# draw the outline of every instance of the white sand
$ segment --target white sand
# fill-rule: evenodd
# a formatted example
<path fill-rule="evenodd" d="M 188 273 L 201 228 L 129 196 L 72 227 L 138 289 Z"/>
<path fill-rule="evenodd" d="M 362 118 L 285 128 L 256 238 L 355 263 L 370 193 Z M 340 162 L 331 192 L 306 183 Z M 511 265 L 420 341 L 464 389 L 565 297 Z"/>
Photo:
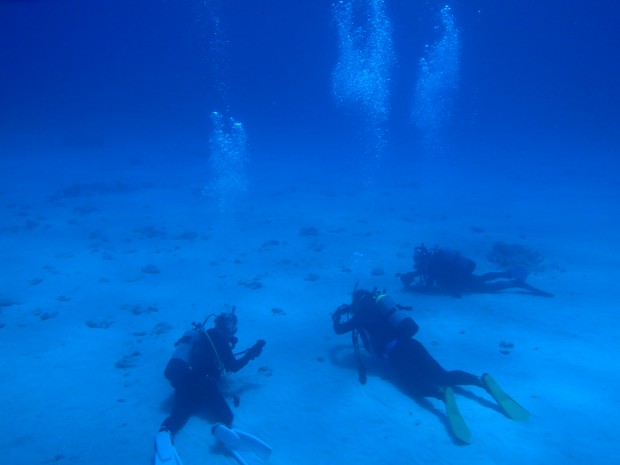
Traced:
<path fill-rule="evenodd" d="M 223 216 L 210 199 L 194 195 L 204 173 L 190 165 L 175 172 L 155 162 L 88 167 L 85 163 L 41 182 L 46 168 L 35 162 L 16 163 L 3 160 L 0 196 L 0 269 L 3 277 L 0 289 L 0 377 L 0 445 L 6 465 L 83 463 L 91 465 L 152 463 L 154 434 L 168 411 L 171 389 L 162 374 L 174 342 L 191 323 L 234 303 L 240 316 L 240 350 L 262 337 L 268 342 L 262 356 L 229 380 L 241 394 L 241 407 L 234 409 L 236 427 L 257 435 L 273 446 L 272 464 L 380 464 L 411 463 L 478 464 L 609 463 L 616 454 L 620 416 L 614 414 L 620 387 L 618 322 L 619 272 L 617 185 L 565 182 L 518 184 L 511 190 L 471 182 L 440 187 L 427 183 L 379 182 L 373 196 L 318 176 L 319 182 L 302 181 L 305 173 L 271 172 L 273 178 L 252 177 L 253 189 Z M 472 445 L 459 445 L 448 435 L 442 405 L 432 400 L 422 406 L 382 378 L 382 369 L 367 355 L 370 374 L 367 385 L 359 385 L 349 338 L 332 334 L 330 312 L 346 300 L 357 278 L 365 285 L 386 287 L 401 304 L 412 305 L 421 328 L 418 337 L 446 368 L 492 373 L 503 387 L 532 412 L 530 421 L 518 424 L 501 415 L 485 392 L 472 388 L 456 398 L 475 439 Z M 454 298 L 403 293 L 394 272 L 410 270 L 412 248 L 419 242 L 457 247 L 477 261 L 480 272 L 494 269 L 484 257 L 495 240 L 524 244 L 545 254 L 545 269 L 530 276 L 531 283 L 556 294 L 551 299 L 516 292 Z M 177 436 L 176 447 L 185 464 L 232 464 L 234 460 L 215 447 L 207 420 L 194 417 Z M 77 197 L 48 198 L 77 182 L 85 182 Z M 300 236 L 300 228 L 316 227 L 318 236 Z M 508 355 L 500 353 L 502 340 L 515 345 Z M 129 190 L 105 191 L 120 180 Z M 141 271 L 152 264 L 160 273 Z M 379 266 L 385 274 L 371 275 Z"/>

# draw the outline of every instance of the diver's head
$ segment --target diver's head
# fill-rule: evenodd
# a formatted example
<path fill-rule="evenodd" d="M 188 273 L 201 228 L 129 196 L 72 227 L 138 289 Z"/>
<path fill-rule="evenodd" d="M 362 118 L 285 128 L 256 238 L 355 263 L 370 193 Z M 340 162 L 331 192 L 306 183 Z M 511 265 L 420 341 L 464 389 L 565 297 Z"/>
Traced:
<path fill-rule="evenodd" d="M 237 325 L 238 319 L 235 313 L 235 308 L 234 306 L 230 312 L 223 312 L 216 316 L 214 323 L 216 328 L 224 333 L 228 337 L 233 337 L 237 331 Z"/>
<path fill-rule="evenodd" d="M 357 288 L 357 284 L 352 295 L 352 301 L 350 307 L 352 312 L 355 313 L 368 307 L 374 305 L 377 293 L 376 289 L 371 292 L 367 290 Z"/>

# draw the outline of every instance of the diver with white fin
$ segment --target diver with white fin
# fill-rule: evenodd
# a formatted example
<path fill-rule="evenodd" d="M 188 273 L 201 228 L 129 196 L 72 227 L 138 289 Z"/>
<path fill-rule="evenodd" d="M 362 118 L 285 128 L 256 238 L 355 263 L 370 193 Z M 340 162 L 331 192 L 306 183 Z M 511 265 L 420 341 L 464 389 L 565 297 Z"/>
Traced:
<path fill-rule="evenodd" d="M 241 465 L 260 465 L 266 462 L 270 458 L 272 450 L 271 447 L 261 440 L 249 434 L 234 428 L 230 428 L 218 422 L 213 428 L 212 431 L 216 439 L 226 447 Z"/>
<path fill-rule="evenodd" d="M 523 421 L 529 417 L 529 413 L 502 390 L 489 374 L 479 376 L 460 370 L 446 370 L 437 362 L 423 345 L 414 338 L 419 328 L 411 316 L 411 308 L 399 305 L 388 295 L 375 289 L 371 291 L 358 289 L 356 284 L 351 303 L 342 305 L 332 314 L 333 327 L 336 334 L 351 332 L 356 360 L 358 364 L 359 380 L 364 385 L 367 379 L 365 367 L 359 348 L 357 337 L 361 338 L 364 348 L 386 362 L 396 384 L 413 397 L 427 397 L 439 399 L 445 404 L 448 425 L 454 437 L 462 443 L 471 443 L 471 434 L 457 407 L 454 392 L 454 386 L 475 386 L 484 389 L 493 397 L 504 414 L 511 419 Z"/>
<path fill-rule="evenodd" d="M 225 377 L 226 373 L 236 373 L 261 354 L 265 341 L 260 339 L 247 350 L 234 354 L 233 350 L 238 340 L 236 336 L 238 319 L 233 306 L 232 311 L 221 313 L 215 317 L 213 327 L 208 329 L 204 328 L 212 314 L 202 323 L 193 323 L 193 329 L 186 332 L 175 344 L 175 350 L 166 367 L 164 374 L 174 388 L 174 400 L 171 414 L 163 421 L 155 440 L 155 465 L 183 465 L 173 444 L 173 438 L 191 416 L 207 408 L 217 422 L 211 431 L 217 440 L 223 444 L 242 465 L 260 465 L 269 459 L 271 449 L 267 444 L 251 435 L 232 428 L 233 413 L 220 390 L 220 383 L 229 388 Z M 238 396 L 233 393 L 235 407 L 239 402 Z"/>

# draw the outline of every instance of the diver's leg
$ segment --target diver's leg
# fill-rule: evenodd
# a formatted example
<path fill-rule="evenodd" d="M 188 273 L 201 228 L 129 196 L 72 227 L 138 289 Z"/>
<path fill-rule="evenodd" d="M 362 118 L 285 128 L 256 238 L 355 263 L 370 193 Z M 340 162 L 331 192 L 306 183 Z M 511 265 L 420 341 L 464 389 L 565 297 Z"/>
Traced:
<path fill-rule="evenodd" d="M 443 393 L 442 389 L 427 378 L 420 367 L 420 353 L 424 353 L 426 350 L 419 342 L 413 339 L 409 339 L 399 343 L 392 351 L 389 357 L 392 368 L 396 376 L 402 384 L 405 390 L 414 397 L 433 397 L 437 399 L 443 399 Z"/>
<path fill-rule="evenodd" d="M 172 412 L 162 423 L 160 429 L 169 431 L 172 437 L 183 427 L 191 415 L 196 400 L 193 391 L 194 390 L 187 389 L 183 390 L 175 390 Z"/>
<path fill-rule="evenodd" d="M 414 396 L 432 397 L 442 401 L 445 405 L 447 422 L 450 430 L 457 439 L 465 443 L 471 443 L 471 434 L 458 408 L 452 388 L 445 383 L 450 372 L 446 372 L 419 341 L 412 339 L 406 341 L 402 341 L 393 351 L 390 358 L 400 370 L 406 386 Z M 475 382 L 463 376 L 459 377 L 460 373 L 455 371 L 454 380 Z"/>
<path fill-rule="evenodd" d="M 430 354 L 420 342 L 414 339 L 410 339 L 401 342 L 396 346 L 390 356 L 390 360 L 396 374 L 413 396 L 428 397 L 443 399 L 443 389 L 438 384 L 433 373 L 442 369 L 439 364 Z"/>
<path fill-rule="evenodd" d="M 443 373 L 440 373 L 439 376 L 441 380 L 441 385 L 446 386 L 467 385 L 472 386 L 483 387 L 480 377 L 464 371 L 460 370 L 455 370 L 449 371 L 443 370 Z"/>
<path fill-rule="evenodd" d="M 480 378 L 470 373 L 460 370 L 446 371 L 432 356 L 424 346 L 419 341 L 412 339 L 409 345 L 410 357 L 414 362 L 419 375 L 421 375 L 434 385 L 441 387 L 460 385 L 470 385 L 482 387 Z"/>
<path fill-rule="evenodd" d="M 233 419 L 233 412 L 220 391 L 216 382 L 210 382 L 205 386 L 204 393 L 204 400 L 207 407 L 213 414 L 216 422 L 221 423 L 230 428 L 232 427 Z"/>
<path fill-rule="evenodd" d="M 552 294 L 537 288 L 521 280 L 512 279 L 512 280 L 492 282 L 480 282 L 477 287 L 479 293 L 480 292 L 492 293 L 510 289 L 518 288 L 526 290 L 536 295 L 550 297 L 554 295 Z"/>
<path fill-rule="evenodd" d="M 505 281 L 487 282 L 479 281 L 477 288 L 477 292 L 492 293 L 498 292 L 516 287 L 520 287 L 519 282 L 515 280 L 503 280 Z"/>
<path fill-rule="evenodd" d="M 492 281 L 498 279 L 508 279 L 513 277 L 512 273 L 505 271 L 503 272 L 491 272 L 483 274 L 477 277 L 480 281 L 485 282 Z"/>
<path fill-rule="evenodd" d="M 514 288 L 515 287 L 523 289 L 530 291 L 533 294 L 540 296 L 548 297 L 552 297 L 554 295 L 550 293 L 542 290 L 533 286 L 532 286 L 525 282 L 517 280 L 515 280 Z"/>

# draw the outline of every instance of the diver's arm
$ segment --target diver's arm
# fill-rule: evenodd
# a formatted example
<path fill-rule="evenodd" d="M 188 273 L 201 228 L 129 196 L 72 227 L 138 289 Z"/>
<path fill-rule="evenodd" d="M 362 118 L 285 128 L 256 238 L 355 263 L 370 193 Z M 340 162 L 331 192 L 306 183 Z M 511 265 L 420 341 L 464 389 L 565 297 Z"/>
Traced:
<path fill-rule="evenodd" d="M 350 311 L 350 305 L 341 305 L 332 315 L 333 326 L 335 333 L 339 335 L 352 331 L 355 327 L 355 317 L 351 318 L 344 322 L 341 321 L 342 316 Z"/>
<path fill-rule="evenodd" d="M 235 358 L 229 346 L 224 350 L 222 362 L 225 368 L 228 372 L 236 373 L 248 364 L 251 359 L 246 352 L 243 356 L 238 359 Z"/>
<path fill-rule="evenodd" d="M 231 346 L 228 342 L 219 332 L 212 328 L 206 332 L 215 350 L 219 361 L 226 371 L 236 373 L 244 367 L 254 358 L 252 353 L 249 350 L 245 352 L 243 356 L 238 359 L 234 356 Z"/>

